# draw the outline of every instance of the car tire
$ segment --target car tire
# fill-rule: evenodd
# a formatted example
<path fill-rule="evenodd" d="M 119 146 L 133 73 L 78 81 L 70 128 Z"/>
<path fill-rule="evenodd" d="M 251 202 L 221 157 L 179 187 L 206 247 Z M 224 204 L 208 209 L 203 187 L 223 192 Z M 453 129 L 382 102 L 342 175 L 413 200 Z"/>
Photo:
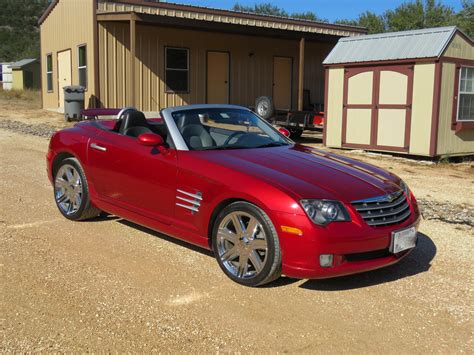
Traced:
<path fill-rule="evenodd" d="M 93 206 L 90 201 L 87 180 L 83 169 L 77 158 L 67 158 L 60 163 L 54 175 L 54 197 L 57 206 L 62 215 L 68 219 L 76 221 L 89 219 L 98 216 L 101 212 L 101 210 Z"/>
<path fill-rule="evenodd" d="M 297 139 L 301 137 L 303 133 L 303 129 L 297 128 L 286 128 L 289 130 L 290 134 L 290 138 L 293 139 Z"/>
<path fill-rule="evenodd" d="M 217 262 L 226 275 L 235 282 L 247 286 L 260 286 L 272 282 L 281 276 L 281 253 L 278 235 L 274 226 L 267 214 L 260 208 L 248 202 L 239 201 L 226 206 L 218 215 L 213 227 L 212 238 L 212 246 Z"/>
<path fill-rule="evenodd" d="M 255 108 L 255 112 L 261 117 L 266 120 L 270 119 L 274 114 L 274 106 L 272 98 L 268 96 L 261 96 L 256 99 Z"/>

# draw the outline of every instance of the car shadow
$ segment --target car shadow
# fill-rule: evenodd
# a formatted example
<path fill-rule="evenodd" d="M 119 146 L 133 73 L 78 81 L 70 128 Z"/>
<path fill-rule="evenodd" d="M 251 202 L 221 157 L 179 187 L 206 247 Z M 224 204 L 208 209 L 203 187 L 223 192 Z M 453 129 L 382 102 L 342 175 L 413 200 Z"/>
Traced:
<path fill-rule="evenodd" d="M 311 290 L 328 291 L 341 291 L 362 288 L 394 281 L 428 271 L 431 267 L 431 263 L 435 256 L 437 251 L 436 245 L 428 236 L 422 233 L 418 233 L 418 242 L 417 246 L 412 253 L 395 265 L 359 274 L 352 275 L 329 279 L 315 280 L 307 280 L 298 287 Z"/>
<path fill-rule="evenodd" d="M 172 243 L 199 253 L 207 256 L 214 257 L 212 251 L 203 248 L 182 240 L 166 235 L 148 228 L 137 224 L 127 220 L 121 219 L 117 221 L 117 222 L 129 227 L 133 228 L 145 233 L 149 234 L 153 236 L 167 241 Z"/>

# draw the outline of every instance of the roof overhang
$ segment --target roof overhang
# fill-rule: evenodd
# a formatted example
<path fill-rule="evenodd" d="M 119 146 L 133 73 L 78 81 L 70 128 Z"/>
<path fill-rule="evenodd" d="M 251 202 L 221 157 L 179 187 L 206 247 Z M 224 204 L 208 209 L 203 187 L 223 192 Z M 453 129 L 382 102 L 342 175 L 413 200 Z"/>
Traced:
<path fill-rule="evenodd" d="M 137 15 L 136 20 L 145 23 L 208 31 L 220 31 L 231 33 L 249 34 L 291 39 L 304 37 L 308 40 L 312 40 L 333 42 L 341 37 L 354 36 L 365 34 L 367 30 L 360 27 L 341 25 L 337 25 L 321 22 L 262 15 L 209 8 L 160 2 L 148 2 L 141 0 L 98 0 L 97 21 L 126 21 L 127 14 L 133 13 Z"/>

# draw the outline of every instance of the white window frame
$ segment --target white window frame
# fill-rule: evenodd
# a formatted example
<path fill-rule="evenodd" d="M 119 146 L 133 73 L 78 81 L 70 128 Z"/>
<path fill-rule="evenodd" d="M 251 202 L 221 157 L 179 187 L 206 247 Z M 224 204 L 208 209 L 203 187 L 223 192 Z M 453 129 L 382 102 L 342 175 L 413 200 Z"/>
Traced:
<path fill-rule="evenodd" d="M 50 93 L 54 92 L 53 73 L 53 54 L 51 53 L 47 53 L 46 56 L 46 66 L 45 70 L 46 74 L 46 82 L 47 92 Z M 48 71 L 48 60 L 49 56 L 51 59 L 51 69 L 52 70 Z M 49 83 L 48 78 L 49 74 L 51 77 L 51 88 L 48 87 Z"/>
<path fill-rule="evenodd" d="M 78 85 L 82 85 L 81 84 L 79 81 L 80 77 L 80 73 L 81 69 L 84 69 L 85 71 L 85 78 L 86 82 L 85 85 L 83 85 L 86 90 L 87 90 L 88 86 L 88 77 L 87 58 L 87 46 L 86 44 L 82 44 L 77 47 L 78 69 Z M 81 48 L 85 48 L 85 64 L 86 65 L 80 66 L 80 52 Z"/>
<path fill-rule="evenodd" d="M 166 46 L 165 49 L 165 92 L 168 93 L 189 93 L 190 91 L 190 49 L 185 47 L 176 47 Z M 169 89 L 168 88 L 167 82 L 167 78 L 166 78 L 168 70 L 173 71 L 184 71 L 188 73 L 187 78 L 187 86 L 186 90 L 182 91 L 177 91 Z M 182 50 L 186 51 L 187 57 L 187 69 L 172 68 L 168 68 L 167 57 L 167 50 L 169 49 L 173 49 Z"/>
<path fill-rule="evenodd" d="M 470 68 L 474 70 L 474 67 L 470 66 L 462 65 L 464 66 L 460 66 L 458 70 L 459 70 L 458 83 L 457 82 L 458 87 L 457 94 L 457 101 L 456 118 L 456 122 L 474 122 L 474 120 L 466 119 L 459 119 L 459 111 L 461 99 L 461 94 L 468 95 L 474 95 L 474 91 L 473 92 L 462 92 L 461 89 L 461 81 L 462 69 L 465 68 Z M 474 86 L 473 85 L 473 90 L 474 90 Z"/>

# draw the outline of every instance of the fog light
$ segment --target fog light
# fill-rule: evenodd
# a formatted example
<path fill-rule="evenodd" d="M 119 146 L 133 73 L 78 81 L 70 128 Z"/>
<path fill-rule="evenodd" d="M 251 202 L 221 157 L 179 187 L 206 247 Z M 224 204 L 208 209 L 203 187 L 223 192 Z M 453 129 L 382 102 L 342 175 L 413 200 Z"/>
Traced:
<path fill-rule="evenodd" d="M 320 257 L 320 266 L 323 267 L 332 267 L 333 265 L 333 254 L 321 254 Z"/>

